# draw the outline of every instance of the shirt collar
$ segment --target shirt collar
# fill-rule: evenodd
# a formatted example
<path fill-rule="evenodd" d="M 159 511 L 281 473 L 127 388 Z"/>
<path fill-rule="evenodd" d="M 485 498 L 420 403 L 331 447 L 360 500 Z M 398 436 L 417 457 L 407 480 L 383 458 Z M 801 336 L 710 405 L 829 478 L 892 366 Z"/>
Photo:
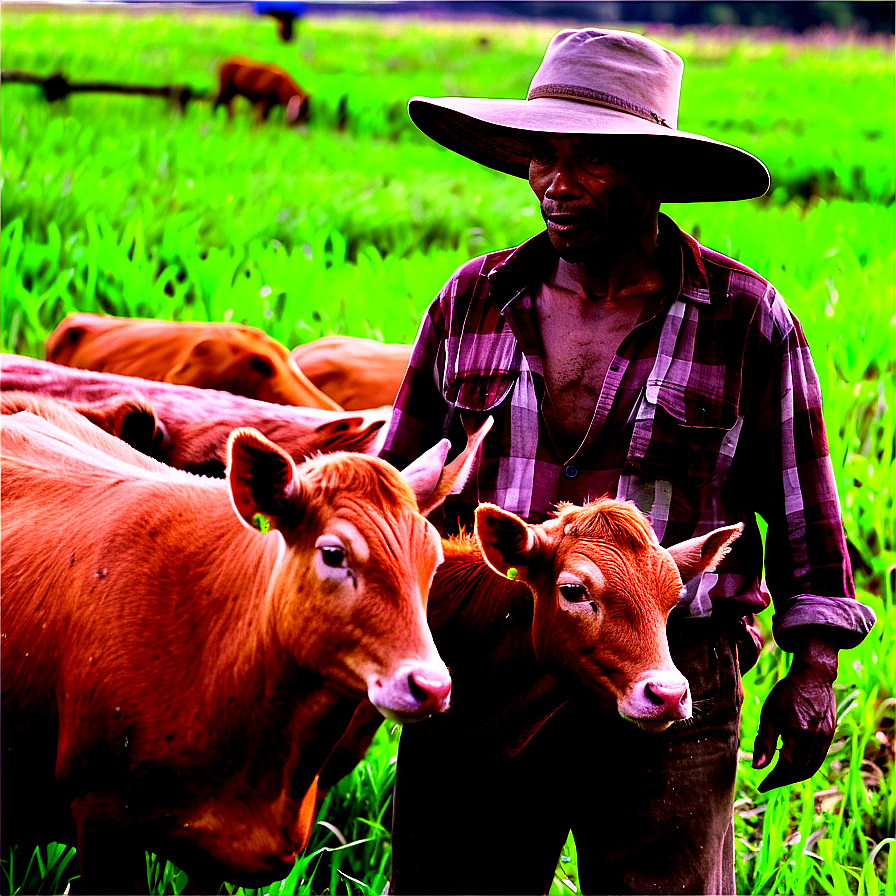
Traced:
<path fill-rule="evenodd" d="M 487 276 L 490 286 L 490 292 L 496 305 L 503 315 L 509 305 L 525 290 L 544 281 L 550 268 L 556 263 L 557 256 L 546 230 L 527 240 L 516 248 L 502 261 L 493 268 Z"/>
<path fill-rule="evenodd" d="M 557 256 L 546 230 L 527 240 L 516 248 L 489 272 L 490 292 L 500 312 L 504 314 L 509 306 L 523 291 L 543 282 L 549 269 L 556 263 Z M 692 237 L 680 229 L 668 215 L 659 213 L 658 237 L 661 246 L 667 254 L 667 274 L 669 285 L 678 282 L 677 294 L 682 300 L 705 304 L 712 302 L 700 244 Z"/>

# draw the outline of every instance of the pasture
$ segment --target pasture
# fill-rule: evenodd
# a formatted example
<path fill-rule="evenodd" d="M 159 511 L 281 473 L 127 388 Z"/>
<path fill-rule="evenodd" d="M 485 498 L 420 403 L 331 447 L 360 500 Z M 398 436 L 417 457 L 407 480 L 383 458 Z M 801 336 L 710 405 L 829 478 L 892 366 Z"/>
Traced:
<path fill-rule="evenodd" d="M 180 116 L 159 98 L 82 93 L 49 105 L 35 86 L 6 83 L 2 114 L 2 335 L 1 350 L 42 358 L 44 338 L 70 310 L 185 320 L 231 320 L 259 327 L 290 347 L 333 332 L 409 343 L 431 298 L 454 269 L 472 255 L 521 242 L 541 227 L 528 185 L 443 151 L 414 130 L 404 110 L 410 95 L 523 96 L 550 36 L 560 27 L 551 24 L 309 18 L 301 22 L 294 44 L 281 44 L 271 20 L 218 12 L 37 11 L 6 5 L 0 25 L 4 66 L 45 75 L 62 70 L 71 80 L 151 84 L 183 83 L 213 94 L 218 62 L 236 52 L 284 66 L 311 96 L 311 119 L 297 130 L 286 127 L 275 110 L 265 127 L 253 127 L 248 105 L 237 104 L 234 122 L 198 98 Z M 894 114 L 892 41 L 648 29 L 646 33 L 680 53 L 686 62 L 680 126 L 742 146 L 763 159 L 773 175 L 770 196 L 755 202 L 668 206 L 663 209 L 705 244 L 733 256 L 772 280 L 804 325 L 821 381 L 827 429 L 860 598 L 874 608 L 879 621 L 861 647 L 840 654 L 837 737 L 821 770 L 809 781 L 762 795 L 750 759 L 760 705 L 790 660 L 770 642 L 746 679 L 735 831 L 739 893 L 892 893 L 896 887 L 894 760 L 894 444 Z M 364 762 L 327 795 L 310 843 L 289 878 L 265 893 L 381 893 L 388 876 L 390 802 L 397 731 L 382 727 Z M 77 870 L 72 849 L 53 844 L 0 856 L 5 893 L 62 893 Z M 146 857 L 151 893 L 179 893 L 185 882 L 175 867 Z M 575 842 L 569 838 L 551 892 L 577 892 Z"/>

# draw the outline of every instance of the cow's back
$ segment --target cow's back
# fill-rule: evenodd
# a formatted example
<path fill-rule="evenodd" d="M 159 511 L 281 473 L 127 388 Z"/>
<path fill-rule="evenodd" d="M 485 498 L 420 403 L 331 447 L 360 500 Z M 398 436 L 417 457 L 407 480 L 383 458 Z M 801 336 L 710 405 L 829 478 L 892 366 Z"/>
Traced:
<path fill-rule="evenodd" d="M 301 370 L 315 386 L 347 410 L 373 408 L 394 404 L 400 386 L 408 366 L 412 347 L 404 344 L 382 343 L 375 340 L 336 335 L 323 337 L 292 349 L 291 354 Z"/>
<path fill-rule="evenodd" d="M 69 645 L 81 651 L 86 630 L 102 621 L 111 632 L 125 620 L 120 610 L 126 600 L 135 609 L 142 596 L 139 592 L 122 593 L 120 583 L 140 563 L 150 579 L 174 556 L 182 556 L 191 546 L 182 542 L 195 525 L 178 527 L 177 520 L 189 520 L 203 508 L 210 528 L 231 513 L 224 484 L 175 470 L 141 454 L 121 441 L 97 429 L 93 445 L 42 417 L 24 412 L 0 418 L 2 457 L 3 625 L 3 691 L 15 686 L 20 665 L 33 675 L 36 667 L 64 662 Z M 148 537 L 155 550 L 145 550 L 135 533 Z"/>
<path fill-rule="evenodd" d="M 73 367 L 205 388 L 215 388 L 276 403 L 341 411 L 340 406 L 315 387 L 300 370 L 285 347 L 259 329 L 241 324 L 193 321 L 172 321 L 117 317 L 79 313 L 65 317 L 45 342 L 46 360 Z"/>
<path fill-rule="evenodd" d="M 148 402 L 169 438 L 159 455 L 166 463 L 177 468 L 221 476 L 224 469 L 226 437 L 239 426 L 252 426 L 280 445 L 298 462 L 315 453 L 342 450 L 376 455 L 389 417 L 389 409 L 350 413 L 269 403 L 219 390 L 159 382 L 141 378 L 85 371 L 20 356 L 0 355 L 3 389 L 19 390 L 57 398 L 69 397 L 81 404 L 104 406 L 121 395 L 138 396 Z"/>
<path fill-rule="evenodd" d="M 45 356 L 48 361 L 76 368 L 161 379 L 174 367 L 186 348 L 197 338 L 198 332 L 194 325 L 174 331 L 167 322 L 145 319 L 126 319 L 86 313 L 75 313 L 64 318 L 45 341 Z"/>

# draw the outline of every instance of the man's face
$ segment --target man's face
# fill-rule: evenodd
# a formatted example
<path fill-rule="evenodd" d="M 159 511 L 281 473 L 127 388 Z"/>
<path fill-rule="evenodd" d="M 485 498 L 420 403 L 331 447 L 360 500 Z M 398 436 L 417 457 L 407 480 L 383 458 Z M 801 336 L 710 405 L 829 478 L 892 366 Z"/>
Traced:
<path fill-rule="evenodd" d="M 617 149 L 612 156 L 607 151 L 613 144 L 594 136 L 541 134 L 533 136 L 529 170 L 529 183 L 538 199 L 552 244 L 564 260 L 572 262 L 610 263 L 645 240 L 655 239 L 657 214 L 661 192 L 647 172 L 636 170 L 638 166 Z"/>

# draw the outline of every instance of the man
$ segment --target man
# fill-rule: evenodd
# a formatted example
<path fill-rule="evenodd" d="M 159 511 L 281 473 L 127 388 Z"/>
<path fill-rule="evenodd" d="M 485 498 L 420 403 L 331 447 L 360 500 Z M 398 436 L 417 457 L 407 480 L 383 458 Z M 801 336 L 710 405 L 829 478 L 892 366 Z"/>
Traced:
<path fill-rule="evenodd" d="M 676 129 L 682 62 L 675 54 L 634 33 L 588 30 L 562 32 L 553 38 L 525 100 L 413 98 L 408 111 L 420 129 L 455 152 L 528 181 L 541 207 L 547 230 L 518 247 L 470 261 L 451 276 L 422 323 L 385 443 L 384 457 L 401 467 L 446 434 L 457 449 L 486 415 L 496 419 L 466 489 L 445 506 L 444 529 L 469 524 L 476 503 L 489 500 L 534 522 L 547 518 L 558 501 L 580 502 L 605 494 L 632 500 L 648 515 L 661 543 L 670 544 L 737 521 L 746 528 L 718 569 L 689 583 L 668 623 L 672 657 L 691 683 L 695 718 L 658 735 L 646 733 L 575 694 L 512 759 L 480 756 L 474 743 L 464 756 L 442 756 L 425 723 L 403 732 L 399 755 L 394 838 L 394 892 L 543 892 L 570 826 L 576 838 L 581 886 L 588 893 L 733 893 L 733 801 L 742 693 L 738 668 L 750 668 L 757 652 L 743 619 L 768 605 L 757 514 L 768 523 L 764 571 L 775 602 L 774 632 L 778 645 L 794 654 L 790 672 L 774 689 L 763 710 L 752 763 L 762 769 L 779 757 L 762 790 L 808 778 L 819 768 L 834 735 L 837 651 L 860 643 L 875 619 L 855 598 L 823 425 L 817 380 L 800 326 L 771 285 L 743 265 L 702 247 L 658 211 L 662 201 L 729 200 L 762 196 L 770 183 L 763 163 L 740 149 Z M 428 801 L 431 827 L 414 831 L 414 817 Z"/>

